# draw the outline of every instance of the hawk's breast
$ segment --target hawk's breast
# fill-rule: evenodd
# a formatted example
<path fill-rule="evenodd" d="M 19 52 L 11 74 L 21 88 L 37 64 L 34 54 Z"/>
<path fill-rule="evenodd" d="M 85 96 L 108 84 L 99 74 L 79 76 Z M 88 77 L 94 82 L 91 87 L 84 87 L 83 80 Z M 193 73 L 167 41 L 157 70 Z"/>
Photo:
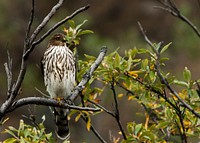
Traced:
<path fill-rule="evenodd" d="M 44 56 L 42 62 L 44 74 L 44 79 L 45 85 L 51 97 L 51 98 L 64 97 L 68 96 L 71 92 L 73 89 L 75 85 L 75 60 L 73 54 L 73 52 L 66 46 L 52 46 L 48 48 L 44 54 Z"/>

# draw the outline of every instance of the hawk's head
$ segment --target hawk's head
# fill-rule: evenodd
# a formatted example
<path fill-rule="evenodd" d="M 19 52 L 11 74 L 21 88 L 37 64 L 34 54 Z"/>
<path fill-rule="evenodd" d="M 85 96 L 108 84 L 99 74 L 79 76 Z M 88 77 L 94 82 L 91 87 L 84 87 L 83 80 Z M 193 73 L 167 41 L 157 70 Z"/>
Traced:
<path fill-rule="evenodd" d="M 65 46 L 66 42 L 65 37 L 64 35 L 60 33 L 57 33 L 50 39 L 49 46 L 51 45 L 52 46 Z"/>

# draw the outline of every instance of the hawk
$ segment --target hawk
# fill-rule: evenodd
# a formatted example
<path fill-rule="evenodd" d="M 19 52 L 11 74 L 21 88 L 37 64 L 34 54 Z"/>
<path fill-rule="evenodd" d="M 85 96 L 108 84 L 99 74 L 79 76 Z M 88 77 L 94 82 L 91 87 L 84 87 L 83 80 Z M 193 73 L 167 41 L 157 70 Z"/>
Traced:
<path fill-rule="evenodd" d="M 50 40 L 46 50 L 41 61 L 42 70 L 44 78 L 44 83 L 46 87 L 46 90 L 49 94 L 51 98 L 57 99 L 61 99 L 69 97 L 76 84 L 75 77 L 76 68 L 75 67 L 75 60 L 73 52 L 69 49 L 66 43 L 65 36 L 60 33 L 56 33 Z M 65 139 L 69 139 L 70 136 L 69 127 L 67 116 L 67 114 L 69 111 L 68 109 L 64 109 L 57 107 L 52 109 L 55 116 L 56 128 L 56 133 L 59 138 L 63 140 Z"/>

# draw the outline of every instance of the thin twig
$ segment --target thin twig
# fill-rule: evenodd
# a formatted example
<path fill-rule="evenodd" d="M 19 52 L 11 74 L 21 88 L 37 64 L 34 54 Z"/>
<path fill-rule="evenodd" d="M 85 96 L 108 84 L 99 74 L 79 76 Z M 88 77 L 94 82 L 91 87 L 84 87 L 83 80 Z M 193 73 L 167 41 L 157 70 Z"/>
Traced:
<path fill-rule="evenodd" d="M 90 128 L 92 131 L 102 143 L 106 143 L 106 142 L 99 133 L 94 127 L 91 122 L 90 124 Z M 83 113 L 81 116 L 81 117 L 84 121 L 87 125 L 88 119 L 88 118 L 86 114 L 87 113 Z M 83 107 L 85 107 L 85 104 L 83 99 L 83 95 L 81 93 L 81 102 Z"/>
<path fill-rule="evenodd" d="M 166 11 L 170 13 L 174 16 L 180 19 L 184 22 L 188 24 L 193 30 L 197 35 L 199 38 L 200 36 L 200 32 L 196 26 L 186 17 L 183 15 L 177 7 L 175 3 L 170 0 L 162 1 L 163 0 L 158 0 L 163 6 L 164 4 L 164 7 L 160 6 L 155 6 L 155 8 L 161 9 Z"/>
<path fill-rule="evenodd" d="M 62 5 L 64 1 L 65 0 L 59 0 L 57 4 L 53 6 L 53 8 L 51 10 L 43 20 L 40 24 L 39 26 L 38 24 L 38 26 L 33 33 L 30 38 L 30 43 L 34 43 L 32 42 L 34 41 L 36 37 L 48 22 L 57 11 Z"/>
<path fill-rule="evenodd" d="M 87 100 L 87 101 L 93 104 L 101 109 L 105 112 L 114 117 L 115 117 L 115 114 L 108 110 L 104 107 L 103 106 L 92 101 L 88 99 Z"/>
<path fill-rule="evenodd" d="M 11 93 L 12 87 L 12 59 L 11 59 L 9 51 L 7 51 L 8 61 L 9 62 L 4 63 L 6 73 L 7 77 L 7 93 L 8 99 Z"/>
<path fill-rule="evenodd" d="M 123 136 L 124 140 L 127 140 L 127 138 L 122 126 L 120 120 L 120 114 L 118 106 L 117 95 L 116 93 L 114 83 L 115 85 L 114 78 L 111 83 L 111 90 L 112 90 L 114 97 L 113 95 L 115 106 L 115 118 L 117 122 L 121 132 Z"/>
<path fill-rule="evenodd" d="M 166 86 L 173 95 L 175 95 L 178 100 L 182 103 L 185 108 L 186 108 L 193 114 L 197 117 L 200 118 L 200 114 L 199 114 L 188 104 L 180 97 L 179 96 L 177 92 L 170 86 L 168 82 L 161 74 L 159 70 L 160 69 L 157 69 L 156 65 L 155 67 L 156 69 L 159 77 L 162 83 L 166 85 Z"/>
<path fill-rule="evenodd" d="M 102 143 L 107 143 L 98 132 L 93 126 L 92 123 L 90 128 L 92 131 Z M 82 114 L 81 118 L 87 123 L 87 118 L 85 118 Z"/>
<path fill-rule="evenodd" d="M 35 10 L 35 0 L 32 0 L 32 6 L 30 18 L 27 28 L 26 33 L 26 39 L 24 40 L 27 40 L 28 39 L 31 28 L 33 22 Z"/>
<path fill-rule="evenodd" d="M 154 46 L 151 42 L 146 35 L 144 30 L 140 22 L 138 22 L 138 25 L 141 32 L 145 40 L 149 45 L 152 49 L 153 52 L 157 54 L 155 55 L 158 55 L 158 52 Z"/>

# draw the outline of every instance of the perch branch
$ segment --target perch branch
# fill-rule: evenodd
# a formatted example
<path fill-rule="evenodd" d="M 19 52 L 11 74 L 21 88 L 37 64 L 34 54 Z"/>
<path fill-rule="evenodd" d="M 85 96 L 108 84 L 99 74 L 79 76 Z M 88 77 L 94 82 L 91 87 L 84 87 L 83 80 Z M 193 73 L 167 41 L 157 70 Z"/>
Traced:
<path fill-rule="evenodd" d="M 28 97 L 26 98 L 22 98 L 18 100 L 17 100 L 12 104 L 10 109 L 6 112 L 10 112 L 18 108 L 23 106 L 32 104 L 37 105 L 42 105 L 49 106 L 58 107 L 70 109 L 80 110 L 89 111 L 97 112 L 101 110 L 97 108 L 83 107 L 78 106 L 70 105 L 64 102 L 60 102 L 56 100 L 50 98 L 36 97 Z"/>

